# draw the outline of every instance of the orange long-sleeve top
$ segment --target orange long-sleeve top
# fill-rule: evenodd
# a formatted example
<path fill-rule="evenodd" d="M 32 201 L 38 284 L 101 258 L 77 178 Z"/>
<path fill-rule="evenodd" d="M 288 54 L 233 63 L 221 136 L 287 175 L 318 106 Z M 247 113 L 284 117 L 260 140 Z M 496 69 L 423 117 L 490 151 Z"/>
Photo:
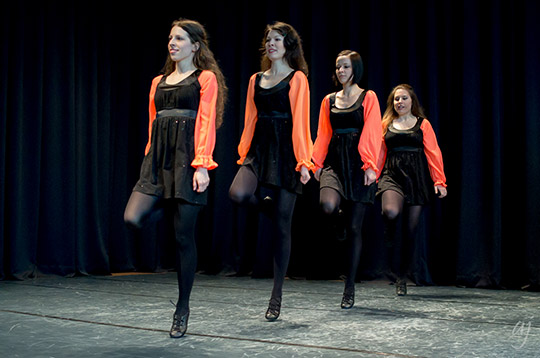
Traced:
<path fill-rule="evenodd" d="M 381 150 L 382 138 L 381 114 L 378 99 L 374 91 L 368 90 L 363 101 L 364 113 L 364 126 L 359 141 L 358 150 L 361 159 L 364 164 L 362 168 L 364 171 L 370 168 L 374 170 L 379 177 L 381 169 L 378 165 L 378 156 Z M 333 94 L 328 94 L 322 101 L 320 110 L 317 136 L 314 146 L 313 155 L 314 171 L 324 166 L 324 162 L 328 152 L 328 148 L 332 137 L 333 131 L 330 120 L 330 96 Z"/>
<path fill-rule="evenodd" d="M 198 78 L 199 83 L 201 87 L 199 107 L 197 113 L 194 134 L 195 157 L 191 164 L 192 167 L 202 167 L 210 170 L 215 168 L 219 165 L 213 159 L 213 152 L 216 140 L 216 128 L 215 124 L 216 116 L 216 107 L 218 92 L 218 84 L 214 73 L 207 70 L 203 70 Z M 159 75 L 153 79 L 149 96 L 149 139 L 145 149 L 145 156 L 149 152 L 151 145 L 152 124 L 156 117 L 156 108 L 154 100 L 157 87 L 163 75 Z"/>
<path fill-rule="evenodd" d="M 300 171 L 302 165 L 309 169 L 314 168 L 311 160 L 313 149 L 313 144 L 310 131 L 310 110 L 309 87 L 308 80 L 304 73 L 297 70 L 290 81 L 289 99 L 291 106 L 292 120 L 293 124 L 292 135 L 293 149 L 297 162 L 296 171 Z M 238 147 L 238 153 L 241 158 L 237 161 L 238 165 L 243 163 L 249 151 L 254 134 L 258 118 L 257 114 L 257 110 L 254 99 L 256 74 L 250 77 L 247 95 L 245 113 L 245 120 L 243 132 Z"/>
<path fill-rule="evenodd" d="M 435 133 L 431 124 L 427 119 L 424 119 L 420 127 L 423 134 L 423 138 L 424 152 L 426 157 L 431 178 L 434 182 L 434 186 L 438 185 L 447 187 L 442 154 Z M 381 148 L 381 153 L 379 157 L 379 165 L 382 166 L 386 160 L 387 148 L 383 137 L 383 142 Z"/>

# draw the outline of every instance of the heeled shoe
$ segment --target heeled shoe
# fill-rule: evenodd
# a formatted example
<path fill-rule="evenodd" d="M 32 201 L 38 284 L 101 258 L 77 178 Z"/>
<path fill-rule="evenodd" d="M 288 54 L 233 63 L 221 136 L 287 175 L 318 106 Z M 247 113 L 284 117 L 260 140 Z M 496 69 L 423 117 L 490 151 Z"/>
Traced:
<path fill-rule="evenodd" d="M 268 321 L 274 321 L 278 318 L 280 314 L 281 302 L 281 297 L 276 298 L 272 297 L 269 302 L 269 306 L 266 312 L 265 317 Z"/>
<path fill-rule="evenodd" d="M 189 312 L 189 310 L 186 314 L 182 315 L 180 315 L 175 313 L 173 316 L 173 322 L 169 333 L 171 338 L 178 338 L 182 337 L 186 333 L 188 324 Z"/>
<path fill-rule="evenodd" d="M 341 308 L 344 309 L 349 309 L 353 307 L 354 306 L 355 298 L 355 293 L 354 286 L 351 290 L 350 288 L 344 290 L 344 291 L 341 303 Z"/>
<path fill-rule="evenodd" d="M 399 296 L 405 296 L 407 293 L 407 288 L 406 281 L 404 280 L 399 280 L 397 281 L 396 282 L 396 295 Z"/>

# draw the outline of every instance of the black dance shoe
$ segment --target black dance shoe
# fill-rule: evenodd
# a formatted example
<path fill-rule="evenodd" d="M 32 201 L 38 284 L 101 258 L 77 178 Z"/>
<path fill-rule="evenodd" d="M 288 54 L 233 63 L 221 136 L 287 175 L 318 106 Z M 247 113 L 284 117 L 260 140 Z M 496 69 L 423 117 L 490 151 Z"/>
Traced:
<path fill-rule="evenodd" d="M 406 281 L 404 280 L 397 280 L 396 283 L 396 292 L 397 296 L 405 296 L 407 293 L 407 288 Z"/>
<path fill-rule="evenodd" d="M 269 302 L 269 306 L 266 312 L 265 317 L 268 321 L 274 321 L 278 318 L 280 314 L 281 302 L 281 297 L 276 298 L 272 297 Z"/>
<path fill-rule="evenodd" d="M 353 307 L 354 305 L 354 301 L 355 293 L 354 286 L 351 290 L 351 288 L 346 288 L 344 291 L 341 303 L 341 308 L 344 309 L 349 309 Z"/>
<path fill-rule="evenodd" d="M 170 337 L 173 338 L 178 338 L 182 337 L 186 333 L 188 324 L 189 312 L 189 310 L 187 313 L 181 316 L 181 315 L 175 313 L 173 317 L 173 321 L 172 326 L 170 330 Z"/>

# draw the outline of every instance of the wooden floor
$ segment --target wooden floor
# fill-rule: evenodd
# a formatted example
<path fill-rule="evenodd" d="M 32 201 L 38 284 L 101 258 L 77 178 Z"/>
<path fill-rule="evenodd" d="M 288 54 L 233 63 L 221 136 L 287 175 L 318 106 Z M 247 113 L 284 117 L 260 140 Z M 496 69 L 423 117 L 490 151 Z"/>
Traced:
<path fill-rule="evenodd" d="M 471 289 L 452 287 L 409 287 L 409 295 L 396 298 L 394 287 L 383 281 L 358 283 L 356 290 L 356 304 L 351 310 L 341 310 L 340 305 L 343 283 L 338 281 L 289 280 L 285 282 L 281 316 L 275 323 L 264 320 L 272 283 L 270 279 L 197 275 L 191 301 L 191 311 L 188 332 L 184 338 L 170 339 L 168 333 L 174 308 L 170 301 L 176 301 L 177 284 L 175 272 L 161 274 L 100 276 L 67 278 L 45 277 L 30 281 L 0 281 L 0 357 L 261 357 L 540 357 L 540 294 L 531 292 Z"/>

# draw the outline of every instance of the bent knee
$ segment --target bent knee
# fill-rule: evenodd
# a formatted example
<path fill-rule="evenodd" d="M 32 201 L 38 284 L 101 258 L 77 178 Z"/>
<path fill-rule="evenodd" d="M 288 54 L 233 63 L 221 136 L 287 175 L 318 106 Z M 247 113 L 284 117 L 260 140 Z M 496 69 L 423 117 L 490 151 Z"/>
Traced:
<path fill-rule="evenodd" d="M 124 214 L 124 222 L 129 228 L 136 229 L 140 229 L 143 227 L 141 218 L 139 216 L 133 215 L 127 212 L 125 213 Z"/>
<path fill-rule="evenodd" d="M 235 203 L 240 205 L 246 202 L 246 196 L 241 194 L 240 192 L 236 190 L 230 189 L 228 195 L 231 201 Z"/>
<path fill-rule="evenodd" d="M 336 207 L 334 204 L 327 202 L 320 202 L 320 208 L 322 212 L 326 215 L 331 215 L 336 211 Z"/>
<path fill-rule="evenodd" d="M 382 212 L 383 216 L 390 220 L 394 220 L 398 217 L 400 213 L 399 209 L 391 207 L 385 207 L 387 208 L 383 208 Z"/>

